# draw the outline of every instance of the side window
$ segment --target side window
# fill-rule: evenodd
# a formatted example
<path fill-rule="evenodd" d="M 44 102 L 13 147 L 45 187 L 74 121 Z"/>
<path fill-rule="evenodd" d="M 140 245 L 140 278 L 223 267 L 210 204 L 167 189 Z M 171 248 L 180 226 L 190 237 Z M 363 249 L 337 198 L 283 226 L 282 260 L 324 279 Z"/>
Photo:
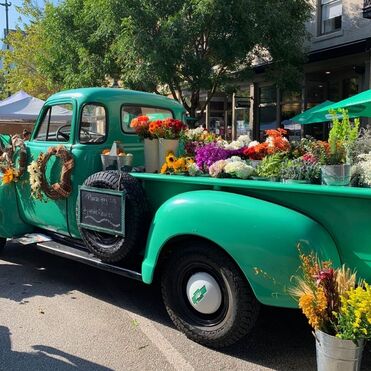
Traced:
<path fill-rule="evenodd" d="M 173 118 L 173 115 L 171 111 L 166 109 L 153 107 L 139 106 L 128 105 L 124 105 L 121 109 L 121 120 L 122 130 L 126 133 L 133 133 L 136 131 L 130 127 L 130 124 L 133 119 L 139 116 L 148 116 L 150 120 L 160 120 L 168 118 Z"/>
<path fill-rule="evenodd" d="M 58 105 L 50 106 L 47 110 L 40 126 L 34 140 L 39 141 L 49 141 L 64 142 L 68 142 L 70 138 L 71 126 L 73 111 L 72 104 L 64 104 Z"/>
<path fill-rule="evenodd" d="M 88 104 L 83 107 L 80 124 L 79 137 L 80 143 L 101 143 L 105 141 L 106 135 L 106 128 L 107 124 L 106 115 L 106 111 L 104 107 L 100 105 L 96 104 Z"/>

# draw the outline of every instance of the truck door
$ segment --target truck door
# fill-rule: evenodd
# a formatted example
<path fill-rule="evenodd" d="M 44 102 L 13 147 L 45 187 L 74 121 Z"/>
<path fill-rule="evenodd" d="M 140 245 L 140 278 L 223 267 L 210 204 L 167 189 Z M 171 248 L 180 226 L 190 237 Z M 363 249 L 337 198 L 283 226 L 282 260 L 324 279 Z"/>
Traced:
<path fill-rule="evenodd" d="M 76 103 L 70 99 L 65 101 L 59 101 L 55 104 L 51 103 L 44 105 L 30 140 L 27 144 L 28 154 L 28 163 L 38 159 L 40 153 L 46 153 L 50 147 L 61 145 L 65 146 L 67 150 L 71 151 L 73 140 L 72 130 L 75 119 Z M 50 199 L 45 196 L 43 200 L 38 200 L 32 197 L 30 185 L 29 181 L 19 181 L 17 185 L 20 212 L 26 222 L 38 227 L 64 234 L 68 234 L 68 219 L 67 215 L 68 205 L 68 198 L 63 198 L 56 200 Z M 45 178 L 49 184 L 59 183 L 62 166 L 61 160 L 55 156 L 51 156 L 46 166 L 45 173 Z"/>

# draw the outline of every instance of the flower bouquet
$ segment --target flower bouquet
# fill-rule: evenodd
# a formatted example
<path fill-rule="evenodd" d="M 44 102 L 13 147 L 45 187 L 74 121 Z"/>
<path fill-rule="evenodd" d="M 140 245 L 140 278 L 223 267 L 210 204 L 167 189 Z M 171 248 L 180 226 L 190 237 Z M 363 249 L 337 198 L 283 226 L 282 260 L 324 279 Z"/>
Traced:
<path fill-rule="evenodd" d="M 315 331 L 317 355 L 317 362 L 318 370 L 358 370 L 360 366 L 360 360 L 365 340 L 371 339 L 371 287 L 367 282 L 356 280 L 356 274 L 344 266 L 334 269 L 330 261 L 320 261 L 314 253 L 304 254 L 299 245 L 300 269 L 301 273 L 294 277 L 295 286 L 290 289 L 291 294 L 298 299 L 299 306 Z"/>
<path fill-rule="evenodd" d="M 219 160 L 212 164 L 209 168 L 209 174 L 213 177 L 229 177 L 243 179 L 248 179 L 254 172 L 254 168 L 248 164 L 238 156 L 232 156 L 231 158 Z"/>
<path fill-rule="evenodd" d="M 161 174 L 188 174 L 189 170 L 189 169 L 194 163 L 194 162 L 193 158 L 189 157 L 176 157 L 173 152 L 169 152 L 165 159 L 165 161 L 160 170 Z"/>
<path fill-rule="evenodd" d="M 170 118 L 162 120 L 157 120 L 150 123 L 150 132 L 159 139 L 159 144 L 158 149 L 159 155 L 159 169 L 166 160 L 166 156 L 171 152 L 177 155 L 179 144 L 179 139 L 182 132 L 186 129 L 186 125 L 181 121 L 176 119 Z"/>

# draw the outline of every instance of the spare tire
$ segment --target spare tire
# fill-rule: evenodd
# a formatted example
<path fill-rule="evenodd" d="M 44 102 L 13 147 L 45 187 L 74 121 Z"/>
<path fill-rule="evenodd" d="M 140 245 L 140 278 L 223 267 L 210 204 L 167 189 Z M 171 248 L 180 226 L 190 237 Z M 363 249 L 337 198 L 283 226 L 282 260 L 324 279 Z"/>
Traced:
<path fill-rule="evenodd" d="M 109 234 L 79 227 L 80 234 L 87 248 L 96 256 L 105 262 L 118 262 L 126 258 L 136 249 L 140 248 L 144 243 L 148 232 L 149 222 L 147 201 L 142 187 L 138 179 L 126 173 L 118 171 L 102 171 L 92 175 L 85 180 L 84 185 L 91 187 L 126 191 L 125 202 L 125 236 Z"/>

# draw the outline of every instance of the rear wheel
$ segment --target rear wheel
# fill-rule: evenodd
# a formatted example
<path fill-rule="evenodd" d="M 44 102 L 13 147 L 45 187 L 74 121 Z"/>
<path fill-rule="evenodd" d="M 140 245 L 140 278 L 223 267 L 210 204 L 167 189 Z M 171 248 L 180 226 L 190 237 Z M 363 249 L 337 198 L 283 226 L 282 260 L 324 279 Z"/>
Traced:
<path fill-rule="evenodd" d="M 204 345 L 215 348 L 225 347 L 234 343 L 249 333 L 256 321 L 259 310 L 259 305 L 247 281 L 233 261 L 225 254 L 217 250 L 214 245 L 197 241 L 192 247 L 179 247 L 170 257 L 166 264 L 162 278 L 162 289 L 163 299 L 167 310 L 176 327 L 183 332 L 191 339 Z"/>

